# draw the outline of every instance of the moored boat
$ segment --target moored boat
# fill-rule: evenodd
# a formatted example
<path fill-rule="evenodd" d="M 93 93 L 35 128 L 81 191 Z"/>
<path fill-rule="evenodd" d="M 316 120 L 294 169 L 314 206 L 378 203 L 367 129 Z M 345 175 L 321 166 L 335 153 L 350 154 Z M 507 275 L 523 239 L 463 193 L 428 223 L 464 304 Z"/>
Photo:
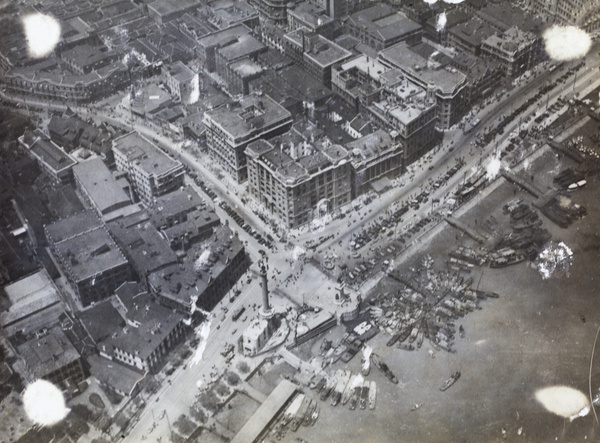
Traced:
<path fill-rule="evenodd" d="M 444 383 L 440 388 L 441 391 L 444 391 L 451 387 L 460 377 L 462 372 L 458 371 L 454 373 L 444 382 Z"/>
<path fill-rule="evenodd" d="M 376 387 L 376 382 L 374 381 L 370 381 L 369 398 L 369 409 L 372 410 L 375 408 L 376 400 L 376 396 L 377 392 Z"/>

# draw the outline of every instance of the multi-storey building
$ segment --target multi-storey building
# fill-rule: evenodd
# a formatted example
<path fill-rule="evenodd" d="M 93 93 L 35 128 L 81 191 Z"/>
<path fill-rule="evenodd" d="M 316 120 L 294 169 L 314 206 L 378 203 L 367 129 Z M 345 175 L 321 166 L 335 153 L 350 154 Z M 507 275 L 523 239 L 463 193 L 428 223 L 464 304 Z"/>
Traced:
<path fill-rule="evenodd" d="M 350 159 L 352 167 L 352 199 L 373 189 L 373 183 L 385 177 L 392 178 L 401 174 L 404 169 L 404 150 L 401 143 L 391 137 L 389 131 L 380 129 L 374 132 L 345 145 L 350 154 Z"/>
<path fill-rule="evenodd" d="M 77 163 L 75 159 L 64 151 L 57 145 L 46 137 L 41 131 L 36 130 L 32 132 L 27 132 L 18 139 L 20 145 L 25 148 L 29 155 L 35 159 L 42 170 L 46 172 L 54 181 L 61 183 L 66 183 L 72 181 L 73 177 L 73 168 Z"/>
<path fill-rule="evenodd" d="M 348 34 L 358 39 L 367 45 L 378 51 L 389 47 L 403 41 L 412 44 L 421 41 L 422 33 L 422 27 L 408 18 L 401 12 L 397 12 L 395 8 L 385 3 L 381 3 L 371 7 L 354 13 L 345 21 L 344 25 L 347 30 Z"/>
<path fill-rule="evenodd" d="M 113 175 L 100 158 L 97 158 L 77 164 L 73 169 L 73 173 L 76 185 L 85 199 L 100 216 L 106 215 L 121 208 L 128 206 L 133 202 L 123 188 L 115 179 Z"/>
<path fill-rule="evenodd" d="M 130 70 L 121 62 L 115 62 L 83 75 L 65 72 L 58 67 L 55 59 L 47 59 L 32 65 L 11 68 L 0 76 L 0 83 L 5 90 L 5 94 L 17 98 L 24 97 L 46 102 L 75 103 L 88 103 L 113 94 L 130 84 Z"/>
<path fill-rule="evenodd" d="M 249 0 L 250 4 L 256 7 L 259 13 L 262 18 L 273 22 L 278 25 L 285 24 L 287 16 L 287 7 L 290 1 L 284 0 Z"/>
<path fill-rule="evenodd" d="M 450 65 L 438 51 L 426 44 L 410 46 L 403 42 L 379 52 L 379 60 L 387 66 L 397 68 L 412 82 L 424 89 L 429 90 L 435 93 L 437 104 L 438 127 L 443 130 L 448 129 L 459 121 L 468 109 L 469 97 L 468 79 L 466 75 Z"/>
<path fill-rule="evenodd" d="M 322 36 L 314 32 L 310 32 L 305 28 L 299 28 L 284 35 L 283 41 L 285 54 L 293 60 L 303 66 L 309 74 L 321 81 L 324 86 L 331 87 L 331 75 L 332 67 L 350 58 L 353 54 L 340 46 Z"/>
<path fill-rule="evenodd" d="M 191 104 L 198 101 L 200 89 L 198 74 L 193 71 L 180 61 L 163 68 L 163 73 L 166 85 L 167 85 L 172 95 L 178 99 L 182 104 Z"/>
<path fill-rule="evenodd" d="M 107 48 L 101 48 L 85 43 L 62 51 L 60 57 L 69 67 L 73 72 L 80 75 L 84 75 L 111 64 L 118 60 L 120 55 L 114 51 L 107 50 Z"/>
<path fill-rule="evenodd" d="M 317 33 L 330 40 L 334 38 L 335 22 L 331 17 L 327 16 L 326 11 L 306 1 L 305 1 L 287 9 L 287 25 L 289 30 L 292 31 L 301 28 L 305 28 L 312 32 Z"/>
<path fill-rule="evenodd" d="M 292 116 L 288 111 L 266 95 L 261 96 L 246 96 L 233 106 L 225 105 L 214 110 L 205 112 L 204 116 L 207 144 L 211 154 L 238 183 L 242 183 L 247 179 L 246 156 L 244 150 L 248 144 L 255 140 L 267 138 L 283 133 L 291 126 Z"/>
<path fill-rule="evenodd" d="M 349 60 L 342 64 L 337 66 L 332 69 L 332 90 L 349 103 L 358 111 L 366 111 L 373 101 L 379 98 L 380 90 L 384 86 L 385 80 L 381 75 L 391 69 L 374 58 L 366 55 L 362 55 Z"/>
<path fill-rule="evenodd" d="M 496 30 L 480 19 L 474 16 L 471 20 L 459 24 L 449 29 L 446 33 L 447 37 L 445 41 L 446 46 L 457 48 L 474 55 L 480 55 L 481 47 L 483 41 L 496 33 Z"/>
<path fill-rule="evenodd" d="M 579 26 L 589 32 L 596 30 L 600 27 L 600 1 L 596 0 L 528 0 L 525 5 L 537 15 L 547 16 L 553 21 L 560 24 L 569 24 Z"/>
<path fill-rule="evenodd" d="M 211 310 L 234 285 L 247 269 L 249 264 L 244 248 L 237 235 L 233 234 L 229 227 L 223 226 L 207 241 L 208 247 L 192 250 L 193 255 L 188 263 L 173 265 L 153 273 L 148 278 L 148 283 L 152 293 L 156 295 L 160 303 L 189 317 L 195 322 L 201 318 L 201 314 L 197 309 Z"/>
<path fill-rule="evenodd" d="M 97 215 L 92 210 L 62 219 L 44 227 L 46 237 L 56 258 L 60 263 L 65 274 L 77 293 L 81 302 L 85 306 L 110 296 L 116 287 L 131 278 L 131 270 L 129 264 L 104 227 Z"/>
<path fill-rule="evenodd" d="M 267 51 L 267 47 L 253 36 L 248 28 L 242 24 L 233 27 L 212 33 L 198 39 L 197 53 L 204 70 L 209 73 L 216 72 L 226 84 L 229 91 L 232 95 L 243 94 L 248 94 L 248 82 L 262 74 L 262 68 L 256 62 L 258 55 Z"/>
<path fill-rule="evenodd" d="M 156 21 L 157 23 L 162 24 L 180 17 L 189 11 L 200 6 L 200 2 L 197 0 L 157 0 L 147 5 L 148 16 Z"/>
<path fill-rule="evenodd" d="M 339 208 L 351 200 L 350 154 L 341 146 L 332 144 L 327 140 L 308 142 L 295 137 L 289 142 L 284 138 L 270 142 L 265 140 L 258 140 L 250 144 L 245 151 L 248 157 L 248 188 L 250 193 L 267 211 L 275 216 L 288 228 L 298 227 Z"/>
<path fill-rule="evenodd" d="M 145 373 L 151 373 L 157 370 L 170 350 L 183 340 L 185 336 L 183 316 L 152 301 L 151 296 L 135 283 L 127 282 L 116 290 L 114 304 L 126 323 L 125 327 L 116 329 L 113 333 L 97 345 L 100 355 L 111 360 L 117 361 Z"/>
<path fill-rule="evenodd" d="M 425 90 L 404 78 L 386 87 L 382 90 L 380 99 L 373 102 L 369 108 L 372 114 L 388 128 L 392 131 L 397 141 L 401 142 L 404 149 L 404 161 L 409 164 L 415 161 L 432 148 L 439 139 L 436 129 L 437 117 L 437 105 L 433 89 Z"/>
<path fill-rule="evenodd" d="M 184 168 L 181 162 L 172 158 L 143 136 L 135 131 L 113 139 L 113 151 L 117 168 L 127 172 L 129 179 L 141 200 L 148 205 L 152 206 L 154 197 L 160 196 L 183 186 Z"/>
<path fill-rule="evenodd" d="M 72 392 L 77 389 L 77 384 L 86 379 L 80 355 L 59 326 L 51 329 L 41 336 L 37 337 L 18 346 L 17 351 L 25 363 L 25 368 L 27 372 L 24 377 L 29 383 L 39 379 L 43 379 L 51 382 L 58 386 L 64 391 Z"/>
<path fill-rule="evenodd" d="M 500 35 L 493 35 L 484 40 L 482 44 L 482 56 L 498 61 L 501 65 L 506 75 L 510 77 L 518 77 L 537 64 L 537 48 L 540 44 L 539 40 L 534 34 L 522 31 L 514 26 Z"/>
<path fill-rule="evenodd" d="M 395 143 L 402 145 L 403 162 L 410 164 L 431 148 L 439 138 L 436 130 L 437 118 L 437 101 L 433 87 L 425 89 L 407 78 L 398 68 L 390 68 L 364 54 L 334 69 L 332 82 L 335 91 L 344 99 L 355 106 L 357 110 L 367 112 L 389 131 L 394 131 Z"/>

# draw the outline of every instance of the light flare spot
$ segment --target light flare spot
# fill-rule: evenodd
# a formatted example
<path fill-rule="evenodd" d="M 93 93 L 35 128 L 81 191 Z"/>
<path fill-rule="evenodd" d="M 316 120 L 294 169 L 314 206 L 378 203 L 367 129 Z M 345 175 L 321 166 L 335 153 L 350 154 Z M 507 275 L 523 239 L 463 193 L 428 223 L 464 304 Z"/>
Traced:
<path fill-rule="evenodd" d="M 567 386 L 552 386 L 537 390 L 535 393 L 536 400 L 550 412 L 564 418 L 568 418 L 572 421 L 576 418 L 589 414 L 589 400 L 585 394 L 578 390 Z"/>
<path fill-rule="evenodd" d="M 437 32 L 441 32 L 444 30 L 447 23 L 447 17 L 445 12 L 443 12 L 437 16 L 436 26 L 436 30 Z"/>
<path fill-rule="evenodd" d="M 57 19 L 53 17 L 39 13 L 35 13 L 26 16 L 22 18 L 22 23 L 27 43 L 28 55 L 33 58 L 44 58 L 51 54 L 54 49 L 59 42 L 61 35 L 61 27 Z"/>
<path fill-rule="evenodd" d="M 56 424 L 63 420 L 67 415 L 69 410 L 66 406 L 64 397 L 60 389 L 50 382 L 45 380 L 39 379 L 27 386 L 23 395 L 23 403 L 26 414 L 30 420 L 39 425 L 44 426 L 51 426 Z"/>
<path fill-rule="evenodd" d="M 207 321 L 202 324 L 198 334 L 200 339 L 200 343 L 191 361 L 191 365 L 195 366 L 202 361 L 203 355 L 207 345 L 207 341 L 209 337 L 210 333 L 211 321 Z"/>
<path fill-rule="evenodd" d="M 566 61 L 575 60 L 584 57 L 591 48 L 592 42 L 590 35 L 586 31 L 574 26 L 559 26 L 555 25 L 548 29 L 543 34 L 543 38 L 546 51 L 549 57 L 557 61 Z"/>
<path fill-rule="evenodd" d="M 501 162 L 499 158 L 492 158 L 486 167 L 486 177 L 488 180 L 492 180 L 496 178 L 500 171 L 501 166 Z"/>
<path fill-rule="evenodd" d="M 573 261 L 573 251 L 563 242 L 558 242 L 550 241 L 544 245 L 544 247 L 534 262 L 534 266 L 542 276 L 543 280 L 553 277 L 560 277 L 564 275 L 569 276 L 569 271 Z"/>

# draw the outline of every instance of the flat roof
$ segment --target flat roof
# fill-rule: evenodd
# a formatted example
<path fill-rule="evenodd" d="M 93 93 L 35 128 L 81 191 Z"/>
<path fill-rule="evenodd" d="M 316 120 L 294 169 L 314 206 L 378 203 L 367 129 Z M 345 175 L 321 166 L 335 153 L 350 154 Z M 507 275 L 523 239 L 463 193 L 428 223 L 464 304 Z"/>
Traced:
<path fill-rule="evenodd" d="M 136 164 L 145 171 L 150 174 L 160 175 L 165 174 L 177 168 L 183 169 L 183 164 L 179 161 L 174 159 L 162 151 L 153 143 L 135 131 L 117 138 L 113 142 L 113 149 L 123 153 L 129 163 L 136 162 Z"/>
<path fill-rule="evenodd" d="M 329 25 L 335 20 L 327 15 L 326 11 L 307 1 L 297 4 L 292 8 L 288 8 L 287 13 L 316 29 Z"/>
<path fill-rule="evenodd" d="M 409 19 L 404 13 L 396 11 L 394 8 L 386 4 L 379 4 L 352 14 L 348 20 L 349 24 L 366 30 L 377 38 L 383 42 L 396 39 L 418 32 L 421 28 L 419 24 Z"/>
<path fill-rule="evenodd" d="M 180 12 L 178 11 L 183 11 L 196 5 L 201 6 L 200 2 L 196 0 L 158 0 L 148 5 L 148 8 L 152 10 L 158 14 L 162 17 L 170 14 Z"/>
<path fill-rule="evenodd" d="M 398 68 L 411 77 L 417 79 L 425 85 L 433 85 L 444 94 L 454 94 L 463 87 L 467 85 L 466 75 L 459 71 L 453 68 L 436 66 L 435 63 L 430 65 L 429 60 L 420 55 L 404 42 L 401 42 L 380 52 L 380 58 Z"/>
<path fill-rule="evenodd" d="M 170 65 L 165 68 L 169 75 L 175 78 L 180 81 L 190 80 L 197 74 L 193 71 L 182 62 L 178 61 Z"/>
<path fill-rule="evenodd" d="M 106 230 L 101 228 L 91 231 L 63 241 L 54 246 L 63 261 L 69 265 L 72 274 L 76 281 L 83 280 L 108 270 L 128 263 L 123 255 Z"/>
<path fill-rule="evenodd" d="M 60 327 L 53 327 L 45 336 L 31 340 L 17 347 L 18 352 L 25 360 L 29 371 L 37 378 L 42 378 L 46 375 L 51 373 L 80 358 L 79 354 L 75 348 L 68 339 Z"/>
<path fill-rule="evenodd" d="M 346 62 L 341 65 L 340 70 L 343 72 L 348 71 L 355 68 L 364 73 L 369 75 L 373 79 L 379 81 L 381 75 L 391 69 L 379 62 L 376 58 L 370 57 L 366 55 L 361 55 Z"/>
<path fill-rule="evenodd" d="M 216 46 L 221 56 L 227 60 L 232 61 L 250 54 L 267 50 L 266 46 L 250 34 L 250 30 L 244 25 L 237 25 L 202 37 L 198 40 L 198 44 L 203 47 L 209 47 Z"/>
<path fill-rule="evenodd" d="M 131 261 L 142 277 L 149 273 L 165 267 L 170 264 L 177 263 L 177 256 L 153 224 L 147 221 L 131 226 L 123 219 L 118 219 L 108 224 L 108 228 L 113 235 L 122 247 L 124 252 L 130 257 Z"/>
<path fill-rule="evenodd" d="M 43 310 L 62 301 L 58 289 L 45 269 L 43 269 L 33 274 L 4 287 L 4 291 L 10 301 L 11 305 L 7 311 L 0 313 L 0 324 L 4 327 L 24 318 Z"/>
<path fill-rule="evenodd" d="M 212 111 L 207 111 L 205 115 L 226 133 L 231 135 L 235 139 L 249 136 L 254 132 L 260 131 L 265 127 L 291 122 L 292 117 L 291 113 L 277 103 L 267 95 L 259 96 L 250 95 L 243 98 L 234 106 L 230 107 L 226 106 L 222 106 Z"/>
<path fill-rule="evenodd" d="M 114 51 L 108 51 L 104 52 L 93 46 L 87 43 L 83 43 L 72 48 L 66 50 L 61 53 L 61 58 L 70 60 L 77 65 L 83 67 L 89 66 L 108 58 L 114 57 L 115 53 Z"/>
<path fill-rule="evenodd" d="M 104 300 L 91 307 L 78 313 L 77 315 L 80 322 L 95 343 L 100 342 L 119 328 L 124 326 L 125 323 L 118 310 L 111 304 L 111 300 Z"/>
<path fill-rule="evenodd" d="M 159 227 L 163 225 L 168 218 L 175 217 L 188 213 L 199 207 L 203 207 L 206 205 L 204 201 L 190 185 L 182 189 L 179 189 L 156 198 L 156 202 L 153 208 L 148 209 L 153 213 L 153 219 Z"/>
<path fill-rule="evenodd" d="M 281 380 L 276 387 L 245 424 L 231 441 L 231 443 L 253 443 L 257 441 L 265 429 L 288 402 L 297 390 L 297 386 L 288 380 Z"/>
<path fill-rule="evenodd" d="M 79 183 L 85 190 L 88 196 L 92 201 L 101 214 L 105 214 L 119 208 L 130 204 L 131 200 L 120 185 L 117 182 L 108 168 L 100 158 L 97 158 L 77 164 L 73 169 L 73 173 Z"/>

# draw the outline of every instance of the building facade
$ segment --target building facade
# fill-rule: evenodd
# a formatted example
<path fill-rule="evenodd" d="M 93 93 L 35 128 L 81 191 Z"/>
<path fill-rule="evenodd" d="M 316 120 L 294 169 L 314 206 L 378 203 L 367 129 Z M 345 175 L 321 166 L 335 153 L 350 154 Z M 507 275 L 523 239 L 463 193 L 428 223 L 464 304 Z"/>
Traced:
<path fill-rule="evenodd" d="M 113 140 L 113 151 L 117 168 L 127 172 L 129 179 L 141 200 L 148 205 L 152 207 L 154 197 L 166 194 L 184 185 L 184 168 L 182 163 L 162 151 L 153 143 L 137 132 L 131 132 Z"/>
<path fill-rule="evenodd" d="M 257 140 L 248 146 L 246 153 L 248 157 L 248 189 L 252 197 L 288 228 L 298 227 L 338 209 L 351 201 L 350 156 L 343 147 L 326 142 L 309 144 L 305 142 L 288 146 L 278 145 L 277 140 L 272 143 L 265 140 Z"/>
<path fill-rule="evenodd" d="M 230 175 L 239 183 L 247 181 L 247 170 L 245 149 L 250 142 L 260 139 L 266 139 L 285 132 L 291 126 L 292 116 L 288 111 L 266 95 L 260 96 L 251 95 L 243 98 L 233 106 L 222 106 L 214 110 L 205 112 L 204 117 L 207 145 L 212 157 L 218 161 Z"/>

